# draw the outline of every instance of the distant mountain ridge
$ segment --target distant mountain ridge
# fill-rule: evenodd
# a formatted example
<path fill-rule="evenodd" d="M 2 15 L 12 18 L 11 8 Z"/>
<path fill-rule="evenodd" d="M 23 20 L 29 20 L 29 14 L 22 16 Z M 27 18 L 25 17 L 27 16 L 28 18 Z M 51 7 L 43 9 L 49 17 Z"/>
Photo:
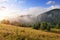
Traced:
<path fill-rule="evenodd" d="M 54 9 L 52 10 L 51 10 L 47 12 L 41 14 L 37 16 L 37 20 L 40 22 L 47 22 L 56 23 L 60 22 L 60 9 Z"/>

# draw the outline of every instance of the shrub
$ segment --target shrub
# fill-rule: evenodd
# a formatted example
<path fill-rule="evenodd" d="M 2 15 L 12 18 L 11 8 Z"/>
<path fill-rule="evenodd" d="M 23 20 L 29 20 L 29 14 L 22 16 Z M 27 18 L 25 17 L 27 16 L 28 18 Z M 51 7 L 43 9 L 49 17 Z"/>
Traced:
<path fill-rule="evenodd" d="M 10 24 L 10 21 L 8 20 L 2 20 L 1 23 L 6 24 Z"/>
<path fill-rule="evenodd" d="M 32 27 L 34 28 L 32 29 L 40 29 L 40 23 L 36 22 Z"/>
<path fill-rule="evenodd" d="M 56 26 L 59 30 L 60 28 L 60 24 L 59 22 Z"/>
<path fill-rule="evenodd" d="M 49 22 L 47 26 L 47 31 L 50 31 L 51 29 L 51 24 Z"/>
<path fill-rule="evenodd" d="M 40 28 L 40 29 L 45 30 L 47 27 L 47 23 L 46 22 L 42 22 Z"/>

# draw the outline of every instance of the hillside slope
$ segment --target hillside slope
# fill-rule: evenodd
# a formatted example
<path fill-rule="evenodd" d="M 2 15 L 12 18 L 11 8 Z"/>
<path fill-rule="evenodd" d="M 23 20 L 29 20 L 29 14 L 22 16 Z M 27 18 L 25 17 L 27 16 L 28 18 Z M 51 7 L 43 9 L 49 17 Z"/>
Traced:
<path fill-rule="evenodd" d="M 37 20 L 41 22 L 45 22 L 56 23 L 60 22 L 60 9 L 55 9 L 51 10 L 42 14 L 41 13 L 38 17 L 37 15 Z"/>
<path fill-rule="evenodd" d="M 34 29 L 21 27 L 15 26 L 10 25 L 0 24 L 0 40 L 60 40 L 60 34 L 53 33 L 41 31 L 42 30 L 36 30 Z"/>

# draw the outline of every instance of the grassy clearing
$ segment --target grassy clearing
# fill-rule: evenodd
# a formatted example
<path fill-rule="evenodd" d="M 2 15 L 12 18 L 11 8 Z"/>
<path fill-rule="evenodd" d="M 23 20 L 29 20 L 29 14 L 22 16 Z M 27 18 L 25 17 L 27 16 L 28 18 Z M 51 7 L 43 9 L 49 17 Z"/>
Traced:
<path fill-rule="evenodd" d="M 60 40 L 60 34 L 48 32 L 45 32 L 41 30 L 36 30 L 34 29 L 21 27 L 15 26 L 10 25 L 0 24 L 0 40 Z"/>

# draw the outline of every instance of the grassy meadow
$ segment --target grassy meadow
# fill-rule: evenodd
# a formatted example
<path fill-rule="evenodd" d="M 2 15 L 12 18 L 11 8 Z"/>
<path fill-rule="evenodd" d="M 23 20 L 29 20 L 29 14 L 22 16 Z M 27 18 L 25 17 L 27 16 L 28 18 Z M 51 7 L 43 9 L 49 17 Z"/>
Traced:
<path fill-rule="evenodd" d="M 3 24 L 0 24 L 0 40 L 60 40 L 60 34 L 51 32 L 46 32 L 41 30 L 37 30 L 30 28 L 28 28 L 24 27 L 26 28 L 23 27 L 15 26 Z M 55 28 L 53 31 L 56 30 Z"/>

